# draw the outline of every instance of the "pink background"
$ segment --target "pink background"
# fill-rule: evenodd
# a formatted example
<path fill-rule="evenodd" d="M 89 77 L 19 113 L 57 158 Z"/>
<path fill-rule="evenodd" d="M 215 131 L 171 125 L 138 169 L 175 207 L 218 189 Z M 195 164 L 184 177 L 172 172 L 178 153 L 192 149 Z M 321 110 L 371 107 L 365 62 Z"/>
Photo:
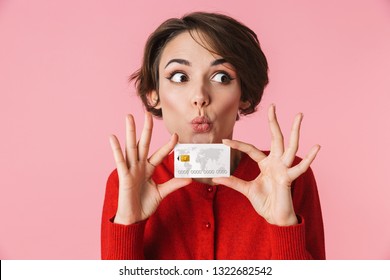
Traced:
<path fill-rule="evenodd" d="M 109 134 L 115 133 L 123 140 L 125 114 L 132 112 L 142 127 L 142 106 L 126 77 L 139 66 L 144 43 L 148 35 L 166 18 L 180 16 L 186 12 L 199 10 L 223 12 L 240 20 L 257 32 L 270 63 L 270 82 L 258 112 L 239 121 L 236 128 L 235 137 L 267 150 L 270 146 L 265 110 L 270 103 L 276 103 L 282 128 L 288 136 L 294 114 L 300 111 L 305 113 L 299 155 L 303 156 L 314 143 L 322 144 L 322 150 L 312 166 L 317 178 L 324 216 L 327 255 L 328 259 L 390 259 L 390 187 L 388 170 L 390 154 L 389 110 L 390 78 L 390 3 L 385 0 L 359 0 L 221 1 L 100 1 L 2 0 L 0 4 L 0 179 L 0 259 L 98 259 L 100 255 L 100 218 L 106 179 L 114 165 L 108 141 Z M 152 146 L 153 150 L 169 139 L 163 123 L 157 120 Z"/>

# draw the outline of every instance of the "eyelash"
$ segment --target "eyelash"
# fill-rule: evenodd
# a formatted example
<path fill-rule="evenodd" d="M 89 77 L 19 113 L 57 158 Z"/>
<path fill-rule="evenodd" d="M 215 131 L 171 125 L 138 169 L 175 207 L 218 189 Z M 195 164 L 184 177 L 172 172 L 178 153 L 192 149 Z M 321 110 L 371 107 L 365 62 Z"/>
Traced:
<path fill-rule="evenodd" d="M 223 71 L 220 71 L 216 73 L 212 76 L 213 79 L 216 75 L 221 74 L 222 74 L 226 76 L 228 80 L 227 82 L 220 82 L 223 84 L 228 84 L 233 80 L 235 79 L 231 77 L 227 72 Z"/>
<path fill-rule="evenodd" d="M 175 83 L 183 83 L 188 81 L 188 77 L 184 72 L 178 71 L 174 71 L 168 75 L 167 79 Z M 228 79 L 228 81 L 226 82 L 216 82 L 218 83 L 225 84 L 225 85 L 230 83 L 230 82 L 235 79 L 230 76 L 227 72 L 223 71 L 218 71 L 220 72 L 216 72 L 212 77 L 212 80 L 216 75 L 221 74 L 225 75 Z M 177 74 L 181 74 L 185 76 L 186 77 L 186 81 L 180 82 L 176 82 L 172 81 L 172 78 Z"/>
<path fill-rule="evenodd" d="M 176 82 L 172 81 L 172 78 L 177 74 L 183 74 L 186 78 L 188 82 L 188 76 L 184 73 L 180 71 L 173 71 L 172 74 L 171 72 L 167 78 L 169 80 L 175 83 L 179 83 L 181 82 Z"/>

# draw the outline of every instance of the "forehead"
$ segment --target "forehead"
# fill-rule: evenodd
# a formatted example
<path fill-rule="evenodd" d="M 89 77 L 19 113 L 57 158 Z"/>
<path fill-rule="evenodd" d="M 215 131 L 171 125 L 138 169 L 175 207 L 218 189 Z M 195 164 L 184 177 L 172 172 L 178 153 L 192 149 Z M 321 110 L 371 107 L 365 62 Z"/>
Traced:
<path fill-rule="evenodd" d="M 191 34 L 187 31 L 178 35 L 168 42 L 162 51 L 160 65 L 162 65 L 166 62 L 171 59 L 176 58 L 186 59 L 192 61 L 194 60 L 199 61 L 205 60 L 209 62 L 209 61 L 217 59 L 222 58 L 221 56 L 216 53 L 206 41 L 205 36 L 201 33 L 195 32 L 195 31 Z"/>

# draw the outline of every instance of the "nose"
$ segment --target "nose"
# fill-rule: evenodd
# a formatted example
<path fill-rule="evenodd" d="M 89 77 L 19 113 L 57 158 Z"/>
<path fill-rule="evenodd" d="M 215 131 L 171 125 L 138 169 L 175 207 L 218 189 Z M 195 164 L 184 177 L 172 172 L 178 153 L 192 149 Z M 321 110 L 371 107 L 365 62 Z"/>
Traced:
<path fill-rule="evenodd" d="M 195 91 L 192 97 L 192 104 L 200 109 L 209 105 L 210 101 L 210 97 L 207 89 L 203 84 L 201 87 L 196 90 Z"/>

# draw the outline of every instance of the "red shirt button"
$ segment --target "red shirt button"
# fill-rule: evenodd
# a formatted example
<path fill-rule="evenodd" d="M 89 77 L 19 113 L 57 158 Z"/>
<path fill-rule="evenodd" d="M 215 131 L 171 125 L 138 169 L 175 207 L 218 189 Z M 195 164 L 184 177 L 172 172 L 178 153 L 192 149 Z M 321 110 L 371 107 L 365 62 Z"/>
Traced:
<path fill-rule="evenodd" d="M 205 226 L 208 230 L 211 226 L 211 224 L 210 223 L 206 223 Z"/>
<path fill-rule="evenodd" d="M 208 192 L 212 192 L 213 191 L 213 187 L 212 186 L 208 186 L 207 189 Z"/>

